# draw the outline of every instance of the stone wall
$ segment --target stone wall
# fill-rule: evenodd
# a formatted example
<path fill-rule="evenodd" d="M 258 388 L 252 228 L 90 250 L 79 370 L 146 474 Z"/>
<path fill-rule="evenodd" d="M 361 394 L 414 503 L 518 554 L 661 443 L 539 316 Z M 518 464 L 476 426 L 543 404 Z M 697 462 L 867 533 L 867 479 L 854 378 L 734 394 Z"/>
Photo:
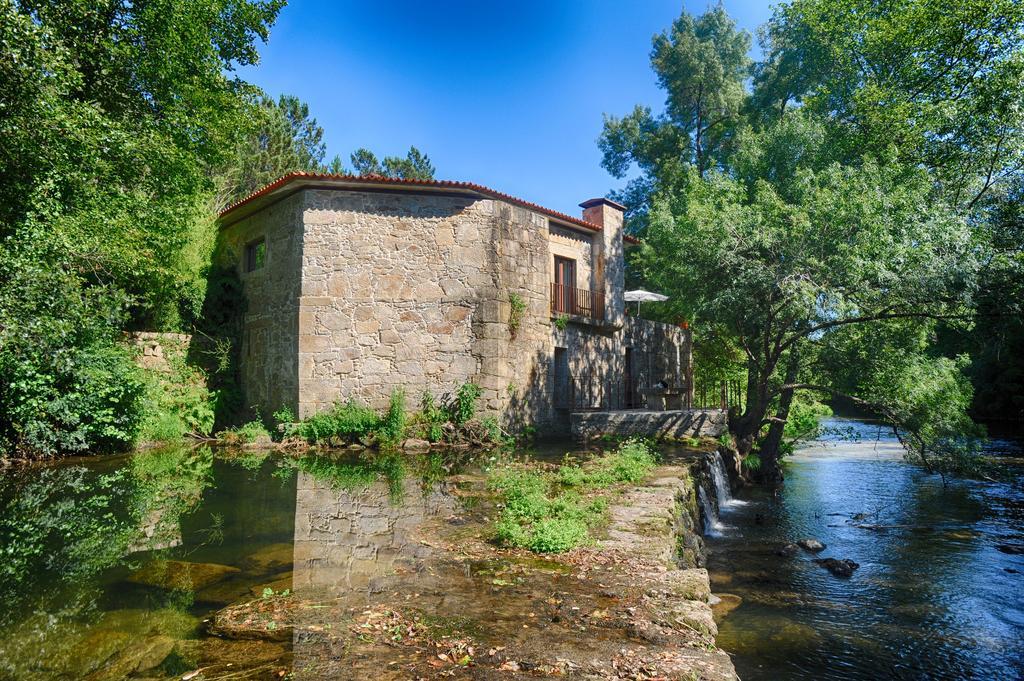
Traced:
<path fill-rule="evenodd" d="M 691 365 L 691 351 L 690 332 L 674 325 L 634 317 L 626 316 L 624 320 L 623 335 L 624 346 L 632 348 L 633 364 L 631 373 L 641 387 L 650 387 L 662 381 L 674 388 L 688 388 L 688 370 Z"/>
<path fill-rule="evenodd" d="M 168 361 L 172 355 L 184 359 L 188 352 L 192 339 L 191 335 L 185 334 L 154 332 L 126 332 L 125 338 L 129 345 L 135 348 L 138 353 L 136 361 L 139 366 L 154 371 L 162 373 L 172 373 L 172 368 Z"/>
<path fill-rule="evenodd" d="M 556 408 L 553 381 L 555 347 L 567 348 L 573 373 L 597 372 L 608 380 L 622 381 L 626 346 L 634 343 L 634 358 L 648 341 L 662 348 L 681 340 L 677 330 L 659 330 L 628 321 L 623 314 L 621 212 L 604 204 L 593 208 L 608 227 L 601 232 L 580 233 L 553 223 L 542 214 L 493 199 L 454 194 L 399 191 L 306 188 L 226 228 L 220 253 L 240 265 L 246 243 L 265 235 L 267 240 L 266 266 L 252 273 L 240 272 L 248 303 L 241 359 L 247 402 L 266 413 L 288 405 L 302 418 L 346 399 L 356 399 L 377 408 L 384 407 L 393 391 L 404 388 L 409 409 L 417 406 L 424 391 L 443 399 L 469 380 L 481 386 L 483 413 L 500 415 L 507 423 L 568 430 L 568 412 Z M 606 292 L 607 319 L 598 323 L 576 318 L 561 330 L 550 319 L 550 294 L 554 255 L 559 253 L 577 258 L 579 284 L 587 277 Z M 525 312 L 514 336 L 509 325 L 513 293 L 525 302 Z M 676 354 L 673 348 L 663 368 L 671 371 Z"/>
<path fill-rule="evenodd" d="M 303 238 L 302 221 L 303 196 L 295 194 L 225 228 L 221 233 L 217 256 L 218 264 L 235 266 L 243 286 L 245 305 L 240 352 L 240 376 L 247 407 L 268 416 L 283 406 L 295 410 L 298 401 L 299 297 L 302 267 Z M 245 246 L 261 238 L 265 239 L 266 251 L 264 266 L 252 272 L 245 272 L 244 261 Z"/>
<path fill-rule="evenodd" d="M 649 437 L 661 439 L 681 439 L 685 437 L 707 437 L 716 438 L 726 432 L 728 427 L 727 411 L 722 409 L 651 411 L 646 410 L 577 412 L 571 415 L 571 430 L 573 438 L 579 441 L 586 441 L 607 435 L 624 437 L 633 436 Z"/>
<path fill-rule="evenodd" d="M 524 380 L 528 370 L 513 366 L 522 352 L 532 353 L 543 336 L 536 327 L 539 314 L 547 311 L 546 223 L 533 213 L 498 202 L 457 197 L 322 190 L 306 192 L 302 289 L 299 318 L 299 416 L 304 416 L 329 406 L 340 398 L 353 397 L 380 408 L 394 389 L 404 388 L 411 407 L 425 390 L 441 397 L 471 379 L 481 386 L 486 409 L 502 411 L 517 381 Z M 509 295 L 513 291 L 524 299 L 528 307 L 514 344 L 508 327 Z"/>

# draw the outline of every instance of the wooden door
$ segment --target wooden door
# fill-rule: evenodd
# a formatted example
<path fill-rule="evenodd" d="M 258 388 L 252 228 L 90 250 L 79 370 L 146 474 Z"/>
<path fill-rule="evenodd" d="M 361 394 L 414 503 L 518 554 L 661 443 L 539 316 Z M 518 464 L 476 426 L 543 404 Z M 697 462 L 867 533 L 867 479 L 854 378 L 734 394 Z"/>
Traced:
<path fill-rule="evenodd" d="M 575 315 L 576 279 L 576 260 L 555 255 L 556 311 Z"/>

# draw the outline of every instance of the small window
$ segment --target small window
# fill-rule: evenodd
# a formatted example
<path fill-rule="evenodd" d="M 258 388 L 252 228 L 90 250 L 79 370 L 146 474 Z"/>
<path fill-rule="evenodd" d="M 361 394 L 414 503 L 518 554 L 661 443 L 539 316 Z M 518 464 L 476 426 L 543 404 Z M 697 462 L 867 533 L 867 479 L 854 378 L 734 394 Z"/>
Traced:
<path fill-rule="evenodd" d="M 258 241 L 248 244 L 245 251 L 245 272 L 252 272 L 261 268 L 264 264 L 266 256 L 266 244 L 263 238 Z"/>

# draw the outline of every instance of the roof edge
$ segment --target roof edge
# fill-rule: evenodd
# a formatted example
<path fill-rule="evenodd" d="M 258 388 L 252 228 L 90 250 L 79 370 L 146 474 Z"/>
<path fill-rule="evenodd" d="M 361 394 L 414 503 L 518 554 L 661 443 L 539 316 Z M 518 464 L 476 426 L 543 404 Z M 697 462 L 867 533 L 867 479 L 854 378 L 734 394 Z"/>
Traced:
<path fill-rule="evenodd" d="M 261 188 L 244 198 L 231 204 L 219 212 L 218 221 L 223 226 L 227 217 L 242 208 L 255 202 L 262 197 L 275 193 L 296 181 L 338 183 L 338 189 L 352 189 L 356 190 L 360 187 L 384 187 L 392 189 L 427 189 L 460 191 L 498 200 L 537 212 L 555 220 L 595 231 L 603 231 L 600 226 L 577 217 L 566 214 L 475 183 L 444 180 L 411 180 L 373 175 L 369 176 L 360 176 L 316 173 L 296 171 L 287 174 Z"/>

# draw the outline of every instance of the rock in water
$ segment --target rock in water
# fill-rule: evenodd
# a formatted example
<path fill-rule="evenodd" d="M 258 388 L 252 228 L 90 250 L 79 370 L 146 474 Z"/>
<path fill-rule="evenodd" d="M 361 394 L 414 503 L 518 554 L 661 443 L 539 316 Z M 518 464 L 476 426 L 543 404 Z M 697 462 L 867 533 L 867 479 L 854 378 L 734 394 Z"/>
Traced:
<path fill-rule="evenodd" d="M 177 590 L 198 590 L 222 580 L 232 574 L 240 572 L 238 568 L 210 563 L 196 563 L 173 560 L 154 560 L 130 575 L 127 581 L 139 584 Z"/>
<path fill-rule="evenodd" d="M 716 622 L 719 622 L 742 603 L 742 598 L 737 595 L 725 593 L 717 594 L 718 602 L 711 605 L 713 616 Z"/>
<path fill-rule="evenodd" d="M 784 557 L 790 557 L 794 555 L 798 552 L 799 548 L 796 544 L 791 543 L 787 543 L 775 551 L 776 555 Z"/>
<path fill-rule="evenodd" d="M 810 538 L 799 540 L 797 543 L 800 547 L 810 552 L 817 553 L 825 549 L 826 545 L 816 539 Z"/>
<path fill-rule="evenodd" d="M 854 571 L 859 568 L 859 564 L 849 559 L 844 559 L 826 558 L 824 559 L 815 559 L 814 562 L 826 568 L 834 575 L 838 577 L 845 578 L 851 577 Z"/>
<path fill-rule="evenodd" d="M 413 452 L 425 452 L 430 450 L 431 446 L 430 442 L 425 440 L 413 438 L 409 438 L 404 441 L 402 445 L 403 450 Z"/>

